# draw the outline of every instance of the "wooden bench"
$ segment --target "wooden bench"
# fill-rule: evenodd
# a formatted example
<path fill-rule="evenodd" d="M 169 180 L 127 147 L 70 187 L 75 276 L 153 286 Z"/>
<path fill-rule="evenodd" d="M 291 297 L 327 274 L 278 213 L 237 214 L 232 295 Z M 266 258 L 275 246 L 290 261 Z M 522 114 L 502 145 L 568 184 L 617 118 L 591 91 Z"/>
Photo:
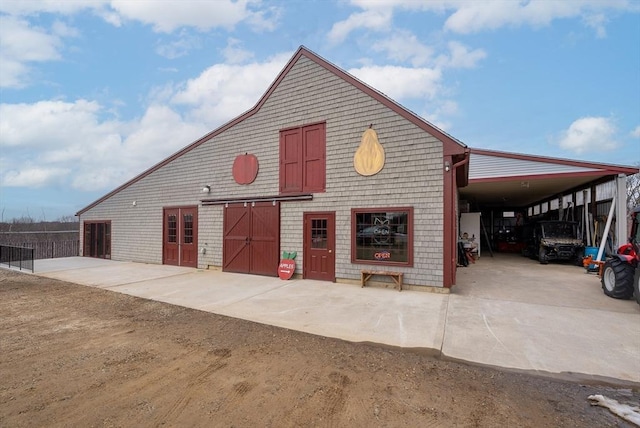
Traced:
<path fill-rule="evenodd" d="M 367 282 L 371 277 L 375 275 L 384 276 L 388 276 L 392 278 L 395 283 L 398 287 L 398 291 L 402 291 L 403 279 L 403 273 L 399 272 L 383 271 L 361 270 L 361 287 L 365 287 Z"/>

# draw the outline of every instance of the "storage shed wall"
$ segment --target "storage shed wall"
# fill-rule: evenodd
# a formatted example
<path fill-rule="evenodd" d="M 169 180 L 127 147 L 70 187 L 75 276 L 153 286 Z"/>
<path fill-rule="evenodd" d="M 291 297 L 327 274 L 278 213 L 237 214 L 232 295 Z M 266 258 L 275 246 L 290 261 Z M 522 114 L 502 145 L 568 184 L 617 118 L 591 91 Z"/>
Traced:
<path fill-rule="evenodd" d="M 443 279 L 443 146 L 441 142 L 387 107 L 316 63 L 302 56 L 289 71 L 256 113 L 127 187 L 83 214 L 81 220 L 112 220 L 112 259 L 162 263 L 162 207 L 171 206 L 198 205 L 203 196 L 201 189 L 204 184 L 211 184 L 212 190 L 207 198 L 257 197 L 277 195 L 279 191 L 279 130 L 312 123 L 326 122 L 326 192 L 313 194 L 313 201 L 281 203 L 281 250 L 298 251 L 298 273 L 301 273 L 303 254 L 303 212 L 318 211 L 336 211 L 336 278 L 356 280 L 363 265 L 351 264 L 351 208 L 414 207 L 414 267 L 392 268 L 405 273 L 405 283 L 442 287 Z M 199 254 L 199 267 L 222 266 L 223 206 L 199 206 L 199 247 L 207 247 L 206 255 Z M 359 176 L 353 168 L 353 156 L 359 145 L 362 134 L 372 124 L 386 153 L 386 163 L 382 172 L 370 177 Z M 237 185 L 233 179 L 231 169 L 236 156 L 246 152 L 255 154 L 259 161 L 259 174 L 252 185 Z"/>

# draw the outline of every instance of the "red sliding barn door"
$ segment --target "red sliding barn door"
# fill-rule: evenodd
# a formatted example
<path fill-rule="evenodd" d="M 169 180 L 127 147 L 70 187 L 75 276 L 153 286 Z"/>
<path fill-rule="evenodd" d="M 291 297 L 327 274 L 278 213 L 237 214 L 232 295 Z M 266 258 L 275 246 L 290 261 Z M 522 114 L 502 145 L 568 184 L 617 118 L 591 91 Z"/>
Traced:
<path fill-rule="evenodd" d="M 246 203 L 230 204 L 224 208 L 224 230 L 223 271 L 256 274 L 271 276 L 277 276 L 277 270 L 279 262 L 280 213 L 279 203 L 267 202 L 251 202 Z"/>

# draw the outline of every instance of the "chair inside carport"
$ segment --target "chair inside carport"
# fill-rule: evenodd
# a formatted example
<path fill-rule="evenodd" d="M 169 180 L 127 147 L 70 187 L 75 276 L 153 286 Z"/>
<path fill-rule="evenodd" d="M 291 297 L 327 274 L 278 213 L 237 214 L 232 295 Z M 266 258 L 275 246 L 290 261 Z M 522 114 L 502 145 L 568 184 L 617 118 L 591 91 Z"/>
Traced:
<path fill-rule="evenodd" d="M 458 243 L 458 263 L 464 266 L 468 266 L 469 263 L 474 263 L 478 253 L 477 246 L 474 238 L 469 239 L 468 234 L 464 232 L 461 238 Z"/>
<path fill-rule="evenodd" d="M 475 264 L 475 257 L 474 259 L 473 249 L 470 247 L 465 247 L 464 242 L 460 241 L 458 244 L 458 266 L 462 266 L 464 267 L 468 266 L 470 262 Z"/>

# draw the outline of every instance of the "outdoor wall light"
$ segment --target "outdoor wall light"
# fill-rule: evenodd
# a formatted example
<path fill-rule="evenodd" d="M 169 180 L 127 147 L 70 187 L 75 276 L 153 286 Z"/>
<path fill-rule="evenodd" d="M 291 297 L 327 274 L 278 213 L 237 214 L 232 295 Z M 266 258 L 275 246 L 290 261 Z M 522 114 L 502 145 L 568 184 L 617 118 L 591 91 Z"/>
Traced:
<path fill-rule="evenodd" d="M 137 201 L 134 200 L 132 203 L 132 205 L 134 208 L 137 204 Z"/>
<path fill-rule="evenodd" d="M 448 172 L 450 171 L 450 165 L 449 161 L 445 161 L 444 166 L 445 171 Z"/>
<path fill-rule="evenodd" d="M 201 191 L 204 193 L 210 193 L 211 190 L 211 186 L 209 185 L 204 185 Z"/>

